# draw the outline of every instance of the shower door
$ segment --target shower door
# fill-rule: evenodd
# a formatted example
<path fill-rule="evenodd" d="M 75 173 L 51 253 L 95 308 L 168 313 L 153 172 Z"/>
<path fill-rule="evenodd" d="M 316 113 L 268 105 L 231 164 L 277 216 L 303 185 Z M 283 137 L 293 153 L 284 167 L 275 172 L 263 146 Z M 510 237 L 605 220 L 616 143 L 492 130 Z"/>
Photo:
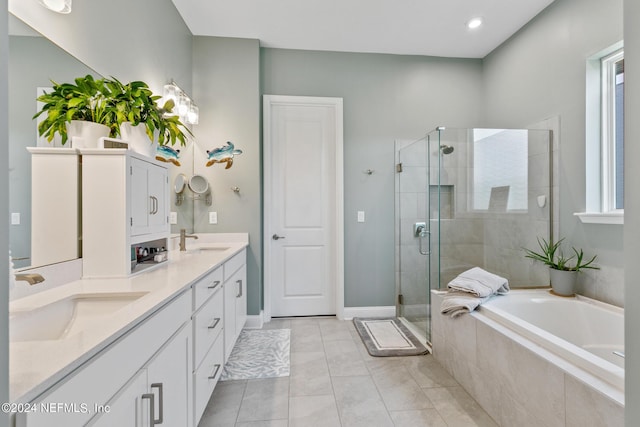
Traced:
<path fill-rule="evenodd" d="M 427 138 L 411 142 L 396 140 L 396 276 L 397 298 L 396 305 L 398 317 L 404 319 L 410 328 L 430 342 L 430 272 L 431 234 L 429 216 L 430 206 L 429 187 L 429 159 Z"/>

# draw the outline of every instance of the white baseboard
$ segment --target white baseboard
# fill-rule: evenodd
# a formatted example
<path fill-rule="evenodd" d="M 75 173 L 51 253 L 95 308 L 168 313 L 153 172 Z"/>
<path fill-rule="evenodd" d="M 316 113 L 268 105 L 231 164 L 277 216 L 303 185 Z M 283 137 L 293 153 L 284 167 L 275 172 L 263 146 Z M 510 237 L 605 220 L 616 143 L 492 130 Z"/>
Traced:
<path fill-rule="evenodd" d="M 260 329 L 262 328 L 264 323 L 263 318 L 263 310 L 262 312 L 261 310 L 259 315 L 248 315 L 247 318 L 244 328 L 251 329 Z"/>
<path fill-rule="evenodd" d="M 374 307 L 344 307 L 344 320 L 350 320 L 356 317 L 396 317 L 396 306 L 376 306 Z"/>

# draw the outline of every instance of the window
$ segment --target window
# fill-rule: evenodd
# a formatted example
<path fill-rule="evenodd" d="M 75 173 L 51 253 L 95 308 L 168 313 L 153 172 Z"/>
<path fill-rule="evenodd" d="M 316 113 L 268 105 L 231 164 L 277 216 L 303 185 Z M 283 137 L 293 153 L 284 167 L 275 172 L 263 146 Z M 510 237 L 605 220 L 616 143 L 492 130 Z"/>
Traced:
<path fill-rule="evenodd" d="M 603 213 L 624 210 L 624 172 L 623 168 L 624 162 L 624 57 L 622 49 L 611 54 L 601 59 L 602 92 L 602 127 L 602 191 Z"/>
<path fill-rule="evenodd" d="M 528 203 L 528 130 L 473 129 L 473 192 L 472 205 L 474 210 L 481 210 L 507 212 L 521 211 L 527 212 Z"/>
<path fill-rule="evenodd" d="M 624 224 L 624 63 L 623 42 L 621 41 L 587 59 L 586 66 L 586 121 L 585 136 L 586 172 L 586 212 L 575 213 L 583 223 Z"/>

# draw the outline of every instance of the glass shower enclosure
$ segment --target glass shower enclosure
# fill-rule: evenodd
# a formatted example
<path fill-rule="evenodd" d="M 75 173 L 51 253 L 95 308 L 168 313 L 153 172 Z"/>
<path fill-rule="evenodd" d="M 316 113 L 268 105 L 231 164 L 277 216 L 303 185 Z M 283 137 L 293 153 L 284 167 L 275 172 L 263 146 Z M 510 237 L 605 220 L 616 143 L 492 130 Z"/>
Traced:
<path fill-rule="evenodd" d="M 552 152 L 552 132 L 547 130 L 501 129 L 451 129 L 440 127 L 420 139 L 411 141 L 396 141 L 396 184 L 395 188 L 396 246 L 396 314 L 415 333 L 430 344 L 431 289 L 446 289 L 447 283 L 465 270 L 478 266 L 508 279 L 512 288 L 548 285 L 548 274 L 544 266 L 533 263 L 524 257 L 522 247 L 537 248 L 537 238 L 551 239 L 553 235 Z"/>

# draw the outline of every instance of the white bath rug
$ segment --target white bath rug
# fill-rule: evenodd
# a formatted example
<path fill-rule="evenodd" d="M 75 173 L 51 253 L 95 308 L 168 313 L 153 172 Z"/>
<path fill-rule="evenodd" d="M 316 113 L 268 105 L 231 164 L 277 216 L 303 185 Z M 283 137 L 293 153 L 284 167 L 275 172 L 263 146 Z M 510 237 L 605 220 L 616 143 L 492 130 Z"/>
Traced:
<path fill-rule="evenodd" d="M 354 318 L 353 321 L 360 336 L 370 355 L 375 356 L 406 356 L 419 355 L 427 353 L 426 347 L 420 343 L 418 339 L 396 318 Z"/>
<path fill-rule="evenodd" d="M 281 377 L 289 376 L 290 370 L 290 329 L 259 330 L 243 329 L 241 332 L 221 375 L 221 381 Z"/>

